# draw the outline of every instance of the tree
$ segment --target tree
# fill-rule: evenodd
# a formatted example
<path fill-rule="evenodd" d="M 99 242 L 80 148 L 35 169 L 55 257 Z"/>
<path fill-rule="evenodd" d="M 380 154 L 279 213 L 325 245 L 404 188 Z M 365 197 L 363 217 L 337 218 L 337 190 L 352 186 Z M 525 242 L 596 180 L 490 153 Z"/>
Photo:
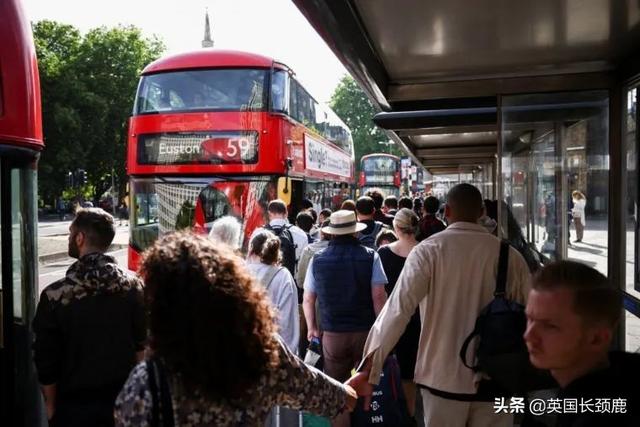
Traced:
<path fill-rule="evenodd" d="M 50 21 L 42 21 L 35 24 L 33 29 L 38 61 L 42 99 L 42 113 L 44 137 L 46 148 L 41 157 L 39 171 L 39 194 L 50 201 L 61 193 L 64 186 L 66 171 L 71 169 L 78 153 L 83 152 L 79 145 L 82 120 L 79 109 L 79 101 L 87 96 L 86 90 L 78 80 L 72 66 L 82 41 L 81 35 L 74 27 Z"/>
<path fill-rule="evenodd" d="M 85 37 L 78 58 L 77 68 L 88 89 L 100 99 L 106 101 L 106 109 L 101 126 L 96 125 L 103 143 L 93 144 L 87 152 L 87 159 L 90 165 L 96 165 L 90 169 L 89 178 L 92 183 L 98 184 L 102 182 L 110 186 L 111 179 L 104 179 L 113 170 L 119 182 L 126 183 L 126 151 L 128 119 L 132 110 L 140 74 L 145 66 L 160 56 L 164 49 L 163 45 L 157 38 L 145 39 L 138 28 L 132 26 L 122 27 L 114 28 L 101 27 L 90 31 Z M 95 197 L 99 197 L 107 188 L 97 186 Z"/>
<path fill-rule="evenodd" d="M 332 95 L 330 103 L 331 107 L 336 113 L 347 125 L 351 129 L 354 142 L 356 166 L 359 167 L 361 156 L 376 152 L 390 152 L 396 155 L 401 155 L 402 153 L 395 145 L 389 146 L 380 144 L 380 142 L 388 143 L 388 138 L 381 129 L 374 124 L 372 119 L 376 112 L 371 103 L 362 90 L 351 76 L 345 75 L 340 81 Z"/>
<path fill-rule="evenodd" d="M 89 189 L 93 190 L 93 199 L 98 198 L 111 184 L 110 175 L 113 169 L 120 183 L 125 183 L 126 124 L 131 113 L 140 72 L 147 64 L 160 56 L 165 47 L 157 38 L 145 38 L 136 27 L 96 28 L 83 36 L 72 26 L 50 21 L 40 21 L 35 24 L 33 29 L 40 70 L 45 148 L 40 161 L 39 174 L 39 188 L 41 197 L 46 201 L 53 201 L 64 189 L 64 176 L 68 170 L 84 169 L 88 171 Z"/>

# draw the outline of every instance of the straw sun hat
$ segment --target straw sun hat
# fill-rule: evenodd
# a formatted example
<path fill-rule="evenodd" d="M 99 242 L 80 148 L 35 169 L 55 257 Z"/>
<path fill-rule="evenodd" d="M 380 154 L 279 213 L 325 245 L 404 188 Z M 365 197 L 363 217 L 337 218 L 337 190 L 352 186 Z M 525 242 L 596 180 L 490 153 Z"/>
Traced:
<path fill-rule="evenodd" d="M 334 235 L 341 235 L 352 234 L 363 230 L 366 228 L 366 224 L 357 222 L 355 212 L 347 210 L 339 210 L 333 213 L 332 213 L 329 219 L 329 225 L 320 229 L 324 233 Z"/>

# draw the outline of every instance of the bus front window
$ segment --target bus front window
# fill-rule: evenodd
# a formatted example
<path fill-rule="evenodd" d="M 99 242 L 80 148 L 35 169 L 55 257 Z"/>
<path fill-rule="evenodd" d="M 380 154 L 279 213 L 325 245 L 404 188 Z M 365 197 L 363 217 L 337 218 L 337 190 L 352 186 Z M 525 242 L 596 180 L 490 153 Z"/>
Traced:
<path fill-rule="evenodd" d="M 134 110 L 134 115 L 164 112 L 195 111 L 264 111 L 266 104 L 266 94 L 268 70 L 262 69 L 239 69 L 216 69 L 180 71 L 147 75 L 142 78 L 139 88 L 136 103 Z"/>
<path fill-rule="evenodd" d="M 212 223 L 218 218 L 229 215 L 237 218 L 242 222 L 245 242 L 255 228 L 264 224 L 266 220 L 266 209 L 268 202 L 276 197 L 275 180 L 265 177 L 253 177 L 249 179 L 173 178 L 131 178 L 132 198 L 133 206 L 130 239 L 131 245 L 137 252 L 141 252 L 152 244 L 161 235 L 171 231 L 189 229 L 197 233 L 208 234 Z"/>

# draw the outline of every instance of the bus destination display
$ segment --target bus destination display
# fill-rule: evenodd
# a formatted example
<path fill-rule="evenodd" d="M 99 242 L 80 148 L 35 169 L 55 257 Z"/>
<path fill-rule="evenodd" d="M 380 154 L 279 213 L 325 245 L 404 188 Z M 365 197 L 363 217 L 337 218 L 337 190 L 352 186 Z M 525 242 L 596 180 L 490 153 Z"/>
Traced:
<path fill-rule="evenodd" d="M 138 163 L 149 165 L 176 165 L 209 164 L 221 165 L 228 164 L 255 164 L 258 160 L 258 132 L 246 131 L 217 131 L 215 132 L 187 132 L 144 134 L 140 135 L 138 141 Z"/>

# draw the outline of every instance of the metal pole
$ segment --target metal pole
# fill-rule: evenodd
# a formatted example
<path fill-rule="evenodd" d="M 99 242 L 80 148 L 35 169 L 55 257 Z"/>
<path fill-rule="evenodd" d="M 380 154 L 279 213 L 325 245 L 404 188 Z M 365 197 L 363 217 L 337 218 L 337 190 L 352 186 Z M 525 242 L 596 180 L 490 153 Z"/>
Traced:
<path fill-rule="evenodd" d="M 115 182 L 114 173 L 114 169 L 112 165 L 111 178 L 111 194 L 112 210 L 114 217 L 116 214 L 116 204 L 114 198 Z"/>

